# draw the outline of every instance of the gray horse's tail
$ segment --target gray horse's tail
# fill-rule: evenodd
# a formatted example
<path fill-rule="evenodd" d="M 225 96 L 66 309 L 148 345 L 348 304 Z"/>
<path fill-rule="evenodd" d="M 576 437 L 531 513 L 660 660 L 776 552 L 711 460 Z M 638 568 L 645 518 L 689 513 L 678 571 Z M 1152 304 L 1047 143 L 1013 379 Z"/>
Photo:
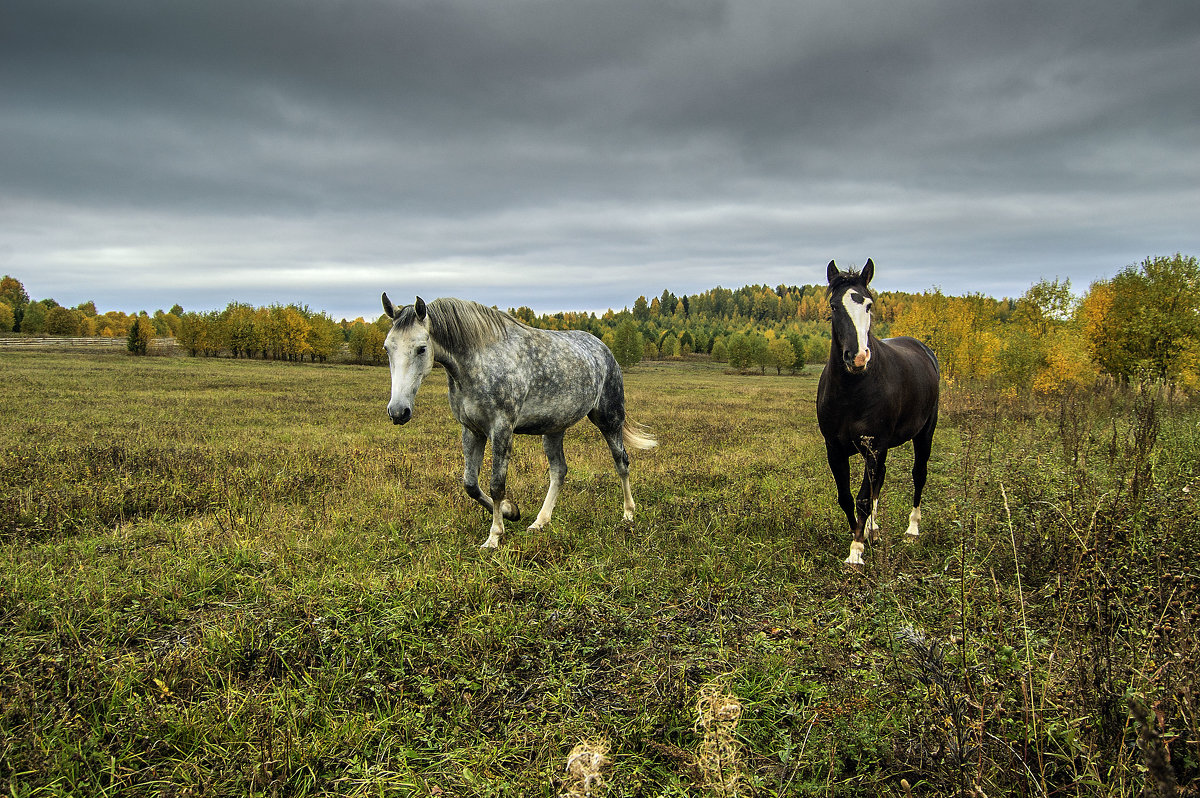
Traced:
<path fill-rule="evenodd" d="M 651 433 L 640 425 L 626 419 L 622 426 L 622 441 L 626 449 L 641 450 L 647 450 L 656 446 L 657 442 Z"/>

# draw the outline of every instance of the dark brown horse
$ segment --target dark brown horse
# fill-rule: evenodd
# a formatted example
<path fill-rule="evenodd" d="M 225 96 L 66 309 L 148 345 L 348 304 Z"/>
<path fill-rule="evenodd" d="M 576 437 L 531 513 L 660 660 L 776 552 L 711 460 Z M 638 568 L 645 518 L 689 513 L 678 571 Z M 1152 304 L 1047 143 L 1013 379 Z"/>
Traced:
<path fill-rule="evenodd" d="M 871 332 L 873 294 L 868 286 L 874 274 L 873 260 L 868 260 L 861 272 L 840 272 L 832 260 L 827 268 L 828 292 L 832 321 L 832 341 L 829 359 L 820 377 L 817 398 L 818 424 L 826 443 L 828 462 L 837 487 L 838 502 L 845 513 L 853 536 L 846 564 L 861 564 L 866 532 L 875 541 L 878 535 L 876 513 L 880 489 L 885 478 L 887 451 L 911 440 L 914 446 L 913 505 L 906 534 L 915 537 L 919 534 L 920 504 L 938 414 L 939 370 L 936 356 L 926 345 L 911 337 L 879 339 Z M 864 476 L 856 500 L 851 496 L 849 458 L 857 453 L 864 458 Z"/>

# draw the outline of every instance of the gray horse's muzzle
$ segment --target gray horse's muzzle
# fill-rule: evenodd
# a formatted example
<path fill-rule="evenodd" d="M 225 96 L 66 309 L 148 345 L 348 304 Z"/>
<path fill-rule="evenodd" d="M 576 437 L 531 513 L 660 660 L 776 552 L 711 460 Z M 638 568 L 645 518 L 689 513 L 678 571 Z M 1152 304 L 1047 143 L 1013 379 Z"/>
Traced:
<path fill-rule="evenodd" d="M 389 411 L 389 415 L 394 425 L 402 425 L 407 423 L 412 417 L 412 412 L 411 408 L 405 407 L 394 413 L 390 408 Z"/>

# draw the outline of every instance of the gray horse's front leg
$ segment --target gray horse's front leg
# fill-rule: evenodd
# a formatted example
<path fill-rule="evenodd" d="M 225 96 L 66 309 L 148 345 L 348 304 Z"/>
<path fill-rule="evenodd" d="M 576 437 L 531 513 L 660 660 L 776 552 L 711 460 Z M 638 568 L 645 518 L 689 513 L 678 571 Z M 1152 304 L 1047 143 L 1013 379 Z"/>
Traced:
<path fill-rule="evenodd" d="M 550 483 L 544 502 L 535 520 L 528 528 L 531 531 L 539 530 L 549 523 L 559 493 L 567 472 L 567 467 L 563 446 L 564 432 L 543 435 L 543 448 L 549 464 L 549 471 Z"/>
<path fill-rule="evenodd" d="M 486 508 L 489 513 L 493 511 L 493 504 L 491 499 L 480 490 L 478 480 L 486 444 L 486 437 L 478 434 L 464 426 L 462 432 L 462 449 L 465 463 L 463 477 L 464 488 L 469 496 Z"/>
<path fill-rule="evenodd" d="M 514 503 L 505 498 L 507 471 L 512 441 L 511 428 L 501 427 L 494 430 L 491 437 L 493 465 L 490 487 L 490 493 L 492 508 L 492 521 L 488 537 L 480 548 L 498 548 L 504 530 L 503 519 L 520 520 L 520 511 Z"/>

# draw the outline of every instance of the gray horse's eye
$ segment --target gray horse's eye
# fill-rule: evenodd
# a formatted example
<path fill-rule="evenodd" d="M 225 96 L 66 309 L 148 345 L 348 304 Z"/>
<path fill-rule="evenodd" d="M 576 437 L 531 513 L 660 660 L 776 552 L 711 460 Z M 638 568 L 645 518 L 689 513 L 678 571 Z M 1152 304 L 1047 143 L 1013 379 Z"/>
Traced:
<path fill-rule="evenodd" d="M 423 355 L 424 355 L 426 351 L 426 347 L 425 346 L 421 346 L 416 349 L 416 353 L 418 356 Z"/>

